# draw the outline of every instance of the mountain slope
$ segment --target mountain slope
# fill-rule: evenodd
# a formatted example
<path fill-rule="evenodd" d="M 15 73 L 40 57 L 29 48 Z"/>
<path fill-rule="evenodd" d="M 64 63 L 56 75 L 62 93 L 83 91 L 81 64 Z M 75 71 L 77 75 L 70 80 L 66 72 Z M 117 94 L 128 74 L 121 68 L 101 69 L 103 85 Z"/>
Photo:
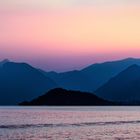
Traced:
<path fill-rule="evenodd" d="M 140 59 L 129 58 L 121 60 L 109 62 L 94 64 L 88 67 L 87 67 L 80 71 L 75 71 L 60 73 L 52 72 L 46 73 L 47 75 L 48 76 L 56 82 L 61 87 L 66 89 L 75 90 L 79 90 L 83 91 L 92 92 L 94 91 L 101 86 L 106 83 L 109 79 L 113 77 L 128 67 L 134 64 L 136 64 L 140 65 Z"/>
<path fill-rule="evenodd" d="M 1 64 L 2 64 L 0 68 L 0 105 L 14 105 L 26 99 L 31 99 L 38 96 L 43 93 L 47 90 L 49 90 L 52 88 L 56 87 L 56 83 L 52 80 L 49 78 L 48 78 L 36 69 L 25 63 L 17 63 L 6 61 L 3 64 L 4 60 Z"/>
<path fill-rule="evenodd" d="M 59 88 L 57 88 L 52 90 L 51 90 L 47 93 L 35 99 L 30 102 L 23 102 L 19 105 L 111 105 L 112 103 L 97 97 L 98 96 L 92 95 L 94 94 L 87 93 L 76 91 L 72 91 Z"/>
<path fill-rule="evenodd" d="M 93 85 L 91 81 L 90 77 L 86 76 L 85 74 L 80 71 L 75 71 L 77 70 L 63 73 L 59 73 L 51 72 L 46 74 L 57 83 L 60 87 L 71 90 L 89 91 L 93 91 Z"/>
<path fill-rule="evenodd" d="M 134 64 L 140 65 L 140 59 L 128 58 L 126 59 L 125 59 L 117 61 L 107 62 L 99 64 L 95 64 L 88 67 L 82 70 L 82 72 L 84 72 L 87 76 L 91 77 L 92 81 L 92 82 L 94 89 L 95 90 L 104 84 L 111 78 L 115 76 L 130 66 Z"/>
<path fill-rule="evenodd" d="M 140 101 L 140 66 L 136 65 L 132 65 L 125 70 L 120 73 L 116 76 L 111 79 L 105 84 L 95 91 L 96 95 L 100 96 L 101 97 L 109 100 L 118 101 Z"/>

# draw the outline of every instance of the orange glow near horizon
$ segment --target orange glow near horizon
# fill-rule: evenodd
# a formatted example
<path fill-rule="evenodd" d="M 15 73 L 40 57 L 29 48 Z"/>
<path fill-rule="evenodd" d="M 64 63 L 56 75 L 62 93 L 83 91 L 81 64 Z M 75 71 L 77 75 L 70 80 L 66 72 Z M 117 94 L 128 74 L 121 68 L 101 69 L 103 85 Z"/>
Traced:
<path fill-rule="evenodd" d="M 42 7 L 42 9 L 37 8 L 38 0 L 36 0 L 36 6 L 33 10 L 31 4 L 25 5 L 29 8 L 16 8 L 17 0 L 12 0 L 14 4 L 10 8 L 10 5 L 6 6 L 0 10 L 0 17 L 2 22 L 0 24 L 0 51 L 6 55 L 2 57 L 13 57 L 17 52 L 19 56 L 33 57 L 31 58 L 40 57 L 41 59 L 50 58 L 56 59 L 60 57 L 68 59 L 74 57 L 92 56 L 93 55 L 98 56 L 111 54 L 110 57 L 111 59 L 113 54 L 119 57 L 119 54 L 124 57 L 139 56 L 138 51 L 140 51 L 140 4 L 126 4 L 128 3 L 122 5 L 118 4 L 114 5 L 94 5 L 70 6 L 62 0 L 63 6 L 57 0 L 53 0 L 53 2 L 46 2 L 49 8 Z M 44 5 L 42 4 L 40 7 Z"/>

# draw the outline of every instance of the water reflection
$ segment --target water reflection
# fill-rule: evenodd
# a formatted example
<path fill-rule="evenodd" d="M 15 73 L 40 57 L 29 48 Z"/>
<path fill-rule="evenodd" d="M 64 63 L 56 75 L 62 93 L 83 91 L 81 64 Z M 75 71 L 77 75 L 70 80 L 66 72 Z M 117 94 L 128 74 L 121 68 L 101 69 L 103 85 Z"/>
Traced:
<path fill-rule="evenodd" d="M 132 140 L 140 140 L 140 108 L 138 107 L 52 107 L 54 108 L 48 107 L 25 108 L 13 107 L 0 107 L 0 140 L 22 140 L 26 139 L 35 140 L 89 140 L 125 140 L 123 139 Z"/>

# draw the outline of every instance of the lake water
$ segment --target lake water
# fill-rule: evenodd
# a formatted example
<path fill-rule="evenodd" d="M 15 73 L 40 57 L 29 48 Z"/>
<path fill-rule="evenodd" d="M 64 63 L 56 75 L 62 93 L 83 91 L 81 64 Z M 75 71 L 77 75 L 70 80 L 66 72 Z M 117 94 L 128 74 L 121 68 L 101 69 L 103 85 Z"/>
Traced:
<path fill-rule="evenodd" d="M 140 107 L 0 107 L 0 140 L 140 140 Z"/>

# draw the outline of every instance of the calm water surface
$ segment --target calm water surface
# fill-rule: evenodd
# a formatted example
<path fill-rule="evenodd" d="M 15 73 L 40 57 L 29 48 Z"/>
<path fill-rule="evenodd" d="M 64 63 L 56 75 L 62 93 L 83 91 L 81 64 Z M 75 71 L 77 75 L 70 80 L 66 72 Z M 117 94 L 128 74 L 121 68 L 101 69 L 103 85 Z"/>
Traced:
<path fill-rule="evenodd" d="M 140 140 L 140 107 L 0 107 L 0 140 Z"/>

